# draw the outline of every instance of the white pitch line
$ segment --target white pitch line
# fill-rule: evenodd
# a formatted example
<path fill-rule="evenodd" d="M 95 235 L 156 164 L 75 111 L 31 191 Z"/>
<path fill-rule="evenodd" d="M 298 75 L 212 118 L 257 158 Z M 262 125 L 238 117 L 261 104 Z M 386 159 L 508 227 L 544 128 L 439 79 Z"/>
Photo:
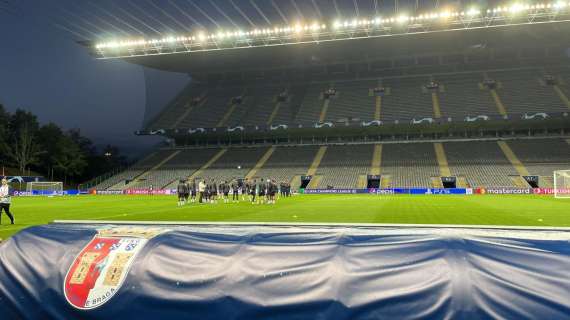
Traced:
<path fill-rule="evenodd" d="M 58 224 L 115 224 L 119 225 L 123 224 L 140 225 L 205 225 L 234 226 L 305 226 L 322 227 L 366 227 L 389 228 L 412 228 L 427 229 L 434 228 L 457 229 L 481 229 L 504 230 L 558 231 L 565 231 L 570 232 L 570 227 L 527 226 L 482 225 L 457 225 L 435 224 L 388 224 L 384 223 L 380 224 L 370 223 L 322 223 L 300 222 L 296 223 L 276 222 L 256 222 L 224 221 L 209 222 L 207 221 L 137 221 L 87 220 L 55 220 L 51 223 Z"/>

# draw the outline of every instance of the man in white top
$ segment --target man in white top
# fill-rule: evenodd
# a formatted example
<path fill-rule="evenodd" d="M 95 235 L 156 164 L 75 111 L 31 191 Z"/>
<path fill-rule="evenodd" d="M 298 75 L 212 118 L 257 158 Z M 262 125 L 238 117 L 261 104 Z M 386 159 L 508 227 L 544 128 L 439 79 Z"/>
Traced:
<path fill-rule="evenodd" d="M 14 218 L 10 211 L 10 207 L 11 199 L 9 192 L 9 187 L 8 182 L 4 177 L 1 182 L 0 191 L 0 225 L 1 223 L 1 219 L 2 211 L 4 211 L 10 219 L 11 220 L 11 224 L 14 224 Z"/>
<path fill-rule="evenodd" d="M 198 185 L 199 199 L 199 203 L 202 203 L 203 201 L 204 194 L 206 186 L 205 181 L 203 180 L 201 180 Z"/>

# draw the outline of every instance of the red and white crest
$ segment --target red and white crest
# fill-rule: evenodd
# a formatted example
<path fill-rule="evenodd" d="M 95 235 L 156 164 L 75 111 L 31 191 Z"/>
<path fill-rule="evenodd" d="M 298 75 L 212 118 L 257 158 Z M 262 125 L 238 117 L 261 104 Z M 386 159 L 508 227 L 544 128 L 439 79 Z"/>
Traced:
<path fill-rule="evenodd" d="M 73 262 L 65 277 L 64 292 L 67 301 L 76 308 L 85 310 L 99 307 L 111 299 L 122 285 L 137 255 L 151 238 L 166 231 L 165 229 L 149 228 L 113 228 L 98 231 L 97 235 L 86 245 Z"/>

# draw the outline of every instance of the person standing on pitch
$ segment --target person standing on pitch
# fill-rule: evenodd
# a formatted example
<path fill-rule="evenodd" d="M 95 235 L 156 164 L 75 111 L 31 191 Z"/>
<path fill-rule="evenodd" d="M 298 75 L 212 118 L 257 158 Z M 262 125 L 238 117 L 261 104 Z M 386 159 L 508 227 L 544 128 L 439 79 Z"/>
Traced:
<path fill-rule="evenodd" d="M 257 203 L 262 205 L 265 199 L 265 191 L 266 187 L 263 178 L 261 178 L 257 188 Z"/>
<path fill-rule="evenodd" d="M 212 179 L 211 189 L 210 196 L 212 205 L 213 204 L 217 203 L 217 197 L 219 193 L 218 186 L 215 181 L 215 180 Z"/>
<path fill-rule="evenodd" d="M 199 199 L 199 203 L 201 203 L 203 202 L 204 194 L 206 187 L 205 181 L 203 180 L 201 180 L 198 185 Z"/>
<path fill-rule="evenodd" d="M 233 196 L 232 198 L 232 202 L 239 202 L 239 186 L 237 182 L 235 180 L 232 184 L 232 191 Z"/>
<path fill-rule="evenodd" d="M 186 188 L 185 189 L 184 200 L 184 204 L 188 204 L 189 203 L 190 191 L 190 187 L 191 187 L 189 182 L 186 178 L 183 182 L 184 182 Z"/>
<path fill-rule="evenodd" d="M 178 206 L 181 206 L 185 204 L 185 201 L 187 193 L 188 193 L 187 186 L 184 180 L 180 179 L 177 188 L 178 202 Z"/>
<path fill-rule="evenodd" d="M 1 219 L 2 211 L 4 211 L 11 221 L 11 225 L 15 223 L 15 221 L 14 217 L 10 211 L 11 197 L 10 197 L 8 181 L 4 178 L 3 178 L 1 182 L 0 191 L 0 225 L 1 223 Z"/>
<path fill-rule="evenodd" d="M 273 179 L 270 184 L 271 188 L 270 189 L 270 202 L 271 204 L 275 204 L 276 202 L 276 196 L 278 193 L 278 186 L 275 180 L 276 179 Z"/>
<path fill-rule="evenodd" d="M 224 193 L 225 187 L 225 181 L 222 181 L 218 186 L 219 193 L 219 197 L 222 199 L 223 203 L 226 203 L 225 192 Z"/>
<path fill-rule="evenodd" d="M 223 189 L 222 191 L 224 195 L 224 203 L 229 203 L 229 202 L 230 184 L 226 181 L 224 181 L 223 185 Z"/>
<path fill-rule="evenodd" d="M 197 186 L 195 180 L 195 178 L 190 185 L 191 199 L 191 203 L 195 203 L 196 202 Z"/>
<path fill-rule="evenodd" d="M 252 184 L 250 186 L 251 203 L 254 204 L 255 204 L 255 198 L 257 193 L 258 187 L 257 181 L 258 180 L 254 179 Z"/>
<path fill-rule="evenodd" d="M 241 191 L 242 201 L 249 201 L 250 199 L 250 181 L 247 179 L 245 179 L 241 188 Z"/>

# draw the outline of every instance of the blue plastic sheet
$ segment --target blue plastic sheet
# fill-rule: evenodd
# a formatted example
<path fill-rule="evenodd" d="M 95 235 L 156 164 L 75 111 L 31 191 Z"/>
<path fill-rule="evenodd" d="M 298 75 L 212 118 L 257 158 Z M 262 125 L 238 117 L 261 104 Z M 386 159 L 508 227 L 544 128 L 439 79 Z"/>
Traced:
<path fill-rule="evenodd" d="M 0 318 L 5 319 L 417 319 L 570 319 L 570 231 L 556 231 L 470 230 L 466 229 L 438 228 L 237 226 L 169 226 L 165 232 L 150 239 L 137 255 L 116 294 L 105 303 L 94 309 L 81 310 L 69 304 L 64 293 L 64 282 L 72 264 L 101 228 L 110 228 L 114 226 L 59 225 L 54 224 L 26 229 L 0 245 Z"/>

